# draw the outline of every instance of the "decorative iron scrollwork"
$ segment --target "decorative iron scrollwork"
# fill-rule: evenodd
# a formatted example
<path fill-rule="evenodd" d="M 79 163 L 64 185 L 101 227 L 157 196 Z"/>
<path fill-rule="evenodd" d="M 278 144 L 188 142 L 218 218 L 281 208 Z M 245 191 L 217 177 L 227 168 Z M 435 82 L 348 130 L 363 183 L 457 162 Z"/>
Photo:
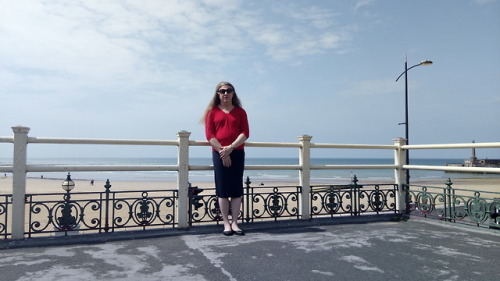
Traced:
<path fill-rule="evenodd" d="M 11 197 L 9 196 L 0 196 L 6 199 L 0 202 L 0 235 L 7 235 L 7 225 L 8 205 L 8 199 Z"/>
<path fill-rule="evenodd" d="M 61 231 L 70 231 L 75 229 L 78 225 L 80 220 L 79 219 L 80 210 L 79 205 L 75 202 L 71 201 L 71 196 L 69 190 L 64 196 L 64 202 L 61 202 L 55 205 L 53 209 L 54 217 L 55 215 L 57 220 L 53 221 L 55 228 Z"/>
<path fill-rule="evenodd" d="M 143 192 L 141 199 L 134 202 L 131 206 L 131 214 L 132 218 L 137 225 L 144 226 L 149 226 L 154 221 L 157 207 L 153 199 L 149 198 L 147 192 Z"/>
<path fill-rule="evenodd" d="M 475 192 L 474 197 L 475 198 L 470 199 L 467 204 L 467 208 L 468 214 L 471 220 L 472 221 L 478 224 L 482 223 L 488 219 L 489 206 L 485 199 L 480 198 L 480 192 Z"/>

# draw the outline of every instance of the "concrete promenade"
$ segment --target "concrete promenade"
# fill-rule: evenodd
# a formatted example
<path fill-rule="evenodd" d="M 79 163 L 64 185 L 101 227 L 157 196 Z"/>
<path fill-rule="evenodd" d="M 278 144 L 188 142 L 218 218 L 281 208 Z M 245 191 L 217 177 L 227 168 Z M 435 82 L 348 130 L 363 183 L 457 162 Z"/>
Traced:
<path fill-rule="evenodd" d="M 129 239 L 121 234 L 105 241 L 95 237 L 60 237 L 56 239 L 32 239 L 16 243 L 0 241 L 0 280 L 86 280 L 212 280 L 216 281 L 229 280 L 408 280 L 500 280 L 500 231 L 413 217 L 405 222 L 359 220 L 340 223 L 297 222 L 278 227 L 273 223 L 241 225 L 247 232 L 246 236 L 224 237 L 221 232 L 222 227 L 195 227 L 186 231 L 170 229 L 161 233 L 153 232 L 139 238 Z"/>

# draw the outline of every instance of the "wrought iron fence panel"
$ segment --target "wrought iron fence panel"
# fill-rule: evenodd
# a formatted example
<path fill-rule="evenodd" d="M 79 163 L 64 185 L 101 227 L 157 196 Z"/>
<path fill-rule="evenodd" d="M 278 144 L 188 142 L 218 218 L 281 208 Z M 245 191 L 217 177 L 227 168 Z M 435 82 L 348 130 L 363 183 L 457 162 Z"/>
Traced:
<path fill-rule="evenodd" d="M 247 220 L 252 222 L 256 219 L 273 219 L 276 221 L 280 218 L 299 218 L 299 201 L 301 188 L 297 186 L 291 186 L 269 187 L 260 186 L 258 187 L 250 187 L 250 201 L 247 201 L 246 207 L 249 211 L 250 215 Z"/>
<path fill-rule="evenodd" d="M 170 226 L 175 227 L 177 223 L 175 219 L 176 215 L 177 190 L 150 190 L 148 191 L 126 191 L 110 192 L 111 211 L 111 215 L 107 221 L 108 226 L 105 227 L 105 231 L 114 231 L 125 228 L 126 229 L 141 228 L 144 230 L 155 226 L 160 227 Z"/>
<path fill-rule="evenodd" d="M 500 228 L 500 192 L 494 192 L 478 191 L 452 188 L 452 183 L 449 179 L 445 187 L 422 186 L 410 185 L 408 200 L 409 212 L 414 215 L 440 219 L 448 221 L 457 222 L 495 228 Z"/>
<path fill-rule="evenodd" d="M 26 203 L 29 207 L 27 236 L 30 237 L 35 234 L 44 233 L 58 232 L 62 231 L 66 233 L 73 231 L 85 230 L 80 228 L 83 223 L 84 225 L 85 209 L 93 199 L 83 199 L 89 196 L 94 197 L 100 193 L 62 193 L 26 194 Z M 87 211 L 87 216 L 91 215 Z"/>
<path fill-rule="evenodd" d="M 200 200 L 200 204 L 204 206 L 200 211 L 199 208 L 194 208 L 191 204 L 190 209 L 190 214 L 191 222 L 198 222 L 196 223 L 205 222 L 218 222 L 222 221 L 222 218 L 218 202 L 218 198 L 214 195 L 203 195 Z"/>
<path fill-rule="evenodd" d="M 382 212 L 397 212 L 396 206 L 397 194 L 397 185 L 392 184 L 380 185 L 357 185 L 354 181 L 354 184 L 344 185 L 312 186 L 311 191 L 311 215 L 318 216 L 328 215 L 332 216 L 347 214 L 354 216 L 360 215 L 364 213 L 374 213 L 378 214 Z"/>
<path fill-rule="evenodd" d="M 432 187 L 422 186 L 420 190 L 409 190 L 408 193 L 409 193 L 408 198 L 409 202 L 410 210 L 412 214 L 421 215 L 425 217 L 436 217 L 441 218 L 446 217 L 446 210 L 445 206 L 449 206 L 445 204 L 446 198 L 445 189 Z M 432 191 L 429 191 L 429 187 Z"/>
<path fill-rule="evenodd" d="M 240 210 L 239 219 L 246 223 L 258 220 L 277 220 L 283 218 L 299 218 L 299 202 L 301 187 L 297 186 L 263 187 L 265 186 L 251 187 L 248 177 L 242 198 L 242 209 Z M 214 222 L 218 223 L 222 221 L 217 197 L 213 188 L 200 190 L 196 187 L 190 187 L 189 197 L 190 195 L 189 219 L 190 225 Z"/>
<path fill-rule="evenodd" d="M 215 194 L 215 188 L 209 188 L 201 189 L 196 186 L 192 187 L 190 184 L 189 189 L 189 225 L 192 225 L 194 223 L 207 223 L 214 222 L 219 223 L 222 219 L 218 202 L 218 199 Z"/>
<path fill-rule="evenodd" d="M 330 215 L 347 214 L 351 214 L 352 210 L 354 209 L 352 200 L 353 196 L 352 188 L 348 185 L 331 185 L 329 186 L 312 186 L 311 191 L 311 215 L 323 215 L 327 214 Z"/>
<path fill-rule="evenodd" d="M 108 189 L 104 192 L 61 193 L 31 194 L 26 195 L 26 202 L 28 206 L 28 228 L 26 232 L 29 238 L 33 235 L 62 232 L 66 234 L 73 232 L 112 232 L 119 229 L 132 229 L 139 228 L 143 229 L 157 227 L 176 227 L 176 210 L 177 190 L 125 191 L 112 192 Z M 3 203 L 0 207 L 0 213 L 2 210 Z"/>
<path fill-rule="evenodd" d="M 367 186 L 364 186 L 358 190 L 359 206 L 359 213 L 374 213 L 378 214 L 382 212 L 396 212 L 397 189 L 397 185 L 391 184 L 386 185 L 374 185 L 373 189 Z M 382 187 L 386 186 L 386 188 Z"/>
<path fill-rule="evenodd" d="M 0 198 L 0 236 L 3 236 L 5 240 L 6 239 L 10 236 L 9 229 L 9 222 L 8 218 L 9 214 L 9 210 L 12 204 L 11 202 L 12 200 L 12 196 L 10 195 L 1 195 Z"/>

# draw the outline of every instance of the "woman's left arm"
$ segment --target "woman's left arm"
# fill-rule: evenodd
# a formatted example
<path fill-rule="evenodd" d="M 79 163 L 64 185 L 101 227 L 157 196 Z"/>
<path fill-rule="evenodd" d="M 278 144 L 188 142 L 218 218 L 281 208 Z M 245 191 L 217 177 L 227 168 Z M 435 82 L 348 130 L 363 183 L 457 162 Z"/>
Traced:
<path fill-rule="evenodd" d="M 247 136 L 243 133 L 242 133 L 231 143 L 233 144 L 229 145 L 233 147 L 233 149 L 240 146 L 244 144 L 247 139 Z"/>
<path fill-rule="evenodd" d="M 223 158 L 223 159 L 227 157 L 231 154 L 234 149 L 244 144 L 247 139 L 246 135 L 242 133 L 241 133 L 230 145 L 222 147 L 222 148 L 220 151 L 221 158 Z"/>

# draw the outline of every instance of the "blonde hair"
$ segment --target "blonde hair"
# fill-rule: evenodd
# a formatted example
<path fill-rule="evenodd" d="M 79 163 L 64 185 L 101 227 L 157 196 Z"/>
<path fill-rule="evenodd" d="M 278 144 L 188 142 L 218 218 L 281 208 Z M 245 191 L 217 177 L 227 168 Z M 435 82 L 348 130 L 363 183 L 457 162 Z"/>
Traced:
<path fill-rule="evenodd" d="M 200 119 L 200 123 L 205 123 L 205 120 L 208 114 L 214 107 L 218 106 L 221 102 L 220 98 L 218 94 L 220 87 L 225 86 L 229 86 L 233 89 L 233 93 L 232 104 L 237 107 L 242 107 L 234 86 L 230 83 L 225 81 L 222 81 L 217 84 L 214 95 L 211 100 L 207 107 L 201 120 Z"/>

